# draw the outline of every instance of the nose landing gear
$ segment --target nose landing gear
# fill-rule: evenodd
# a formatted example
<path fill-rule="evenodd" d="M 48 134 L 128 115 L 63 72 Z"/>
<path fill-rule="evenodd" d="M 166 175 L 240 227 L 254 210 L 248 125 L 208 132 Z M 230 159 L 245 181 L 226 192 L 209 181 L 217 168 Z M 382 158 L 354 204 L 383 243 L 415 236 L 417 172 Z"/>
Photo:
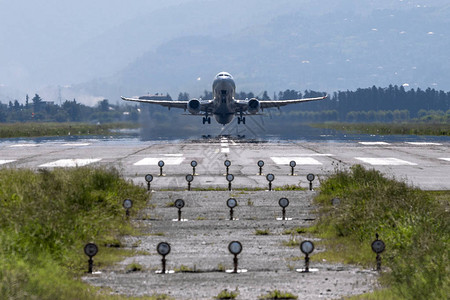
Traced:
<path fill-rule="evenodd" d="M 211 118 L 207 116 L 205 117 L 203 117 L 203 124 L 205 124 L 206 123 L 211 124 Z"/>
<path fill-rule="evenodd" d="M 238 120 L 238 124 L 242 124 L 241 123 L 245 125 L 245 117 L 238 117 L 237 122 Z"/>

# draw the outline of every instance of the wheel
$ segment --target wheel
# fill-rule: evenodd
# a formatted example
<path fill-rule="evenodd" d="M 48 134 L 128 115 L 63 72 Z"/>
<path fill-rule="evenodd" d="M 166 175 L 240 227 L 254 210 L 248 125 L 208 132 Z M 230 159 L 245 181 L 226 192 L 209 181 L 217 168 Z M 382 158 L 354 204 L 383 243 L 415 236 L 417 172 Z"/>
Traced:
<path fill-rule="evenodd" d="M 208 119 L 208 124 L 211 124 L 211 118 L 210 117 L 206 118 Z"/>
<path fill-rule="evenodd" d="M 242 119 L 242 122 L 245 126 L 246 121 L 245 123 L 246 120 L 244 116 Z"/>
<path fill-rule="evenodd" d="M 240 124 L 241 122 L 241 118 L 239 116 L 237 119 L 237 123 Z"/>

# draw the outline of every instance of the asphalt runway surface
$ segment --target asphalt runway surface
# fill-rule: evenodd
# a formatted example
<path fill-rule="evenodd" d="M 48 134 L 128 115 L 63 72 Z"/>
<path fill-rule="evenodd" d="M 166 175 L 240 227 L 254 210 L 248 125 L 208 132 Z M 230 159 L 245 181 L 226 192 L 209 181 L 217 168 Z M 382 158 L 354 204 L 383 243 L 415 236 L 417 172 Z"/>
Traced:
<path fill-rule="evenodd" d="M 208 139 L 160 141 L 141 141 L 137 138 L 125 139 L 85 139 L 65 141 L 59 140 L 11 140 L 0 143 L 0 166 L 5 167 L 38 169 L 43 168 L 70 167 L 90 165 L 113 166 L 121 170 L 124 175 L 138 184 L 146 184 L 144 176 L 151 173 L 154 177 L 150 187 L 155 190 L 168 189 L 187 189 L 186 175 L 194 173 L 190 162 L 194 160 L 198 163 L 195 171 L 197 175 L 191 184 L 192 188 L 207 188 L 211 187 L 228 188 L 228 182 L 225 177 L 226 169 L 223 161 L 230 160 L 229 172 L 235 176 L 231 187 L 268 188 L 268 183 L 265 176 L 260 176 L 257 162 L 262 159 L 265 163 L 261 173 L 265 175 L 271 173 L 275 176 L 272 186 L 294 185 L 309 186 L 306 175 L 312 172 L 316 177 L 312 187 L 317 187 L 321 179 L 339 168 L 347 168 L 355 164 L 379 170 L 388 176 L 401 180 L 405 180 L 410 184 L 428 190 L 450 190 L 450 140 L 432 141 L 411 139 L 390 141 L 368 139 L 337 141 L 332 140 L 310 141 L 259 141 L 221 137 Z M 157 163 L 164 160 L 163 176 L 159 176 L 161 171 Z M 294 176 L 291 176 L 292 170 L 288 164 L 295 160 Z"/>
<path fill-rule="evenodd" d="M 302 273 L 295 271 L 304 267 L 303 256 L 298 247 L 287 246 L 288 242 L 310 240 L 317 244 L 315 252 L 324 251 L 318 239 L 303 233 L 295 234 L 288 233 L 311 225 L 316 217 L 313 202 L 315 191 L 264 191 L 269 188 L 266 174 L 274 174 L 273 188 L 285 185 L 299 185 L 309 188 L 308 173 L 314 174 L 313 189 L 320 185 L 320 181 L 337 169 L 359 164 L 379 170 L 388 176 L 407 181 L 412 185 L 429 190 L 448 190 L 450 186 L 450 139 L 398 138 L 387 138 L 366 136 L 336 140 L 332 137 L 323 136 L 319 139 L 307 140 L 291 140 L 271 139 L 260 141 L 225 136 L 216 138 L 145 141 L 134 138 L 30 139 L 3 140 L 0 144 L 0 166 L 6 168 L 50 169 L 59 167 L 96 166 L 116 167 L 129 179 L 146 187 L 145 174 L 153 174 L 151 199 L 148 208 L 140 212 L 133 221 L 146 235 L 124 237 L 124 247 L 140 251 L 140 255 L 126 259 L 119 264 L 99 270 L 94 269 L 96 273 L 82 278 L 86 282 L 103 288 L 113 294 L 138 295 L 166 294 L 178 299 L 211 299 L 224 289 L 240 291 L 237 299 L 254 299 L 276 289 L 298 295 L 300 299 L 338 299 L 344 296 L 366 293 L 378 287 L 377 272 L 370 268 L 313 261 L 310 267 L 316 272 Z M 226 248 L 231 240 L 239 240 L 244 247 L 239 257 L 239 269 L 248 271 L 237 274 L 223 272 L 233 267 L 233 258 Z M 154 273 L 161 269 L 161 258 L 156 252 L 156 245 L 163 241 L 170 242 L 172 250 L 167 259 L 167 268 L 175 273 L 162 275 Z M 225 159 L 230 161 L 229 173 L 235 175 L 231 188 L 260 188 L 255 191 L 227 190 Z M 186 175 L 194 173 L 191 163 L 194 159 L 197 163 L 192 188 L 204 188 L 205 191 L 187 191 Z M 183 222 L 177 222 L 177 210 L 170 203 L 179 198 L 184 199 Z M 282 197 L 288 198 L 290 203 L 286 210 L 288 220 L 280 221 L 281 211 L 277 201 Z M 236 198 L 238 205 L 234 212 L 234 220 L 230 221 L 226 200 L 231 197 Z M 143 267 L 140 272 L 127 272 L 126 267 L 135 262 Z M 257 163 L 260 159 L 265 162 L 260 176 Z M 161 159 L 164 163 L 161 177 L 158 163 Z M 289 164 L 295 160 L 294 177 Z M 208 191 L 207 188 L 221 188 L 223 191 Z M 263 235 L 256 234 L 258 230 L 268 231 Z"/>

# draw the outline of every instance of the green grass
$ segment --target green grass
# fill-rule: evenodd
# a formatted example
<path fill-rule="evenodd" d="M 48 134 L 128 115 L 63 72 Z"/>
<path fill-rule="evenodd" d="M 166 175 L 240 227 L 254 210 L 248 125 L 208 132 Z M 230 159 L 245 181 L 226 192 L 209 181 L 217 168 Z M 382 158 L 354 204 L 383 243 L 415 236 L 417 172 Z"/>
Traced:
<path fill-rule="evenodd" d="M 254 234 L 257 235 L 270 235 L 270 230 L 268 229 L 256 229 Z"/>
<path fill-rule="evenodd" d="M 300 245 L 300 240 L 298 239 L 293 235 L 290 235 L 292 236 L 288 239 L 290 240 L 284 241 L 282 242 L 283 246 L 292 247 L 296 247 Z"/>
<path fill-rule="evenodd" d="M 287 292 L 283 292 L 278 290 L 273 290 L 275 291 L 271 291 L 264 295 L 259 296 L 258 299 L 262 300 L 281 299 L 298 299 L 298 297 L 292 294 Z"/>
<path fill-rule="evenodd" d="M 303 234 L 307 232 L 307 229 L 305 228 L 297 227 L 295 228 L 287 229 L 283 231 L 283 235 L 299 234 Z"/>
<path fill-rule="evenodd" d="M 63 123 L 45 122 L 39 123 L 35 122 L 33 123 L 14 123 L 2 124 L 0 127 L 0 138 L 36 137 L 61 136 L 90 135 L 115 135 L 118 134 L 110 130 L 116 129 L 138 128 L 140 124 L 130 123 L 107 123 L 99 125 L 86 123 Z"/>
<path fill-rule="evenodd" d="M 315 259 L 323 259 L 358 264 L 375 268 L 375 255 L 371 250 L 370 246 L 377 232 L 386 245 L 386 250 L 382 255 L 383 274 L 380 280 L 389 291 L 383 293 L 390 293 L 398 299 L 445 299 L 450 293 L 450 273 L 449 254 L 450 230 L 450 192 L 426 192 L 410 187 L 405 183 L 386 178 L 378 171 L 365 169 L 357 164 L 349 170 L 338 170 L 320 185 L 320 193 L 314 201 L 321 206 L 321 217 L 311 231 L 324 238 L 322 242 L 327 252 L 311 256 Z M 329 200 L 337 196 L 342 200 L 339 206 L 333 208 Z"/>
<path fill-rule="evenodd" d="M 302 187 L 299 185 L 286 185 L 279 187 L 275 187 L 274 190 L 277 191 L 304 191 L 308 189 Z"/>
<path fill-rule="evenodd" d="M 78 278 L 87 271 L 87 258 L 82 249 L 87 242 L 95 242 L 99 247 L 99 252 L 94 258 L 94 271 L 118 261 L 125 255 L 132 255 L 131 251 L 122 248 L 118 237 L 125 234 L 136 234 L 136 230 L 127 222 L 122 205 L 123 199 L 128 198 L 135 200 L 132 214 L 145 206 L 148 198 L 146 191 L 127 182 L 113 169 L 73 168 L 75 169 L 57 169 L 50 171 L 33 172 L 25 169 L 0 169 L 0 299 L 101 299 L 110 298 L 97 293 L 97 289 L 84 284 Z"/>
<path fill-rule="evenodd" d="M 134 262 L 132 263 L 128 265 L 127 265 L 125 269 L 127 273 L 134 272 L 138 272 L 143 270 L 142 264 L 141 266 L 139 263 Z"/>
<path fill-rule="evenodd" d="M 227 289 L 223 289 L 215 298 L 216 299 L 235 299 L 239 294 L 240 293 L 236 290 L 237 291 L 228 291 Z"/>
<path fill-rule="evenodd" d="M 326 123 L 312 124 L 313 127 L 331 129 L 352 133 L 374 134 L 381 135 L 389 135 L 393 134 L 398 135 L 423 135 L 446 136 L 450 136 L 450 124 L 446 123 L 424 123 L 416 122 L 394 123 L 349 123 L 327 122 Z"/>
<path fill-rule="evenodd" d="M 196 270 L 184 265 L 182 265 L 179 267 L 174 269 L 175 272 L 178 273 L 191 273 L 196 272 Z"/>

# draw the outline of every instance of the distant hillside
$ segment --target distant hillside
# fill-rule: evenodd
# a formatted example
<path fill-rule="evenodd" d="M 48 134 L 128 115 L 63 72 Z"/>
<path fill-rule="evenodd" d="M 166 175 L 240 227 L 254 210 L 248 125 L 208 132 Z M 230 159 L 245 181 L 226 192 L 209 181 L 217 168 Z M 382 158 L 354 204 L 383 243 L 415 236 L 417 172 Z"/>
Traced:
<path fill-rule="evenodd" d="M 412 7 L 407 9 L 384 9 L 360 13 L 342 8 L 332 12 L 314 15 L 302 10 L 276 17 L 263 26 L 250 26 L 232 33 L 218 36 L 194 35 L 175 38 L 152 51 L 147 52 L 116 75 L 82 86 L 95 94 L 101 94 L 114 99 L 120 94 L 137 95 L 152 92 L 168 92 L 174 95 L 185 91 L 194 96 L 200 95 L 205 88 L 209 90 L 213 75 L 222 70 L 227 70 L 235 76 L 238 90 L 251 91 L 257 93 L 267 90 L 270 94 L 289 88 L 298 90 L 307 89 L 321 90 L 330 92 L 361 87 L 397 85 L 407 84 L 411 87 L 432 88 L 450 90 L 450 77 L 444 75 L 450 73 L 450 61 L 447 56 L 450 45 L 450 7 L 445 8 Z"/>
<path fill-rule="evenodd" d="M 137 95 L 160 92 L 176 95 L 182 91 L 196 97 L 206 89 L 210 91 L 212 78 L 218 71 L 227 70 L 235 76 L 239 90 L 258 92 L 266 90 L 271 94 L 284 89 L 337 91 L 375 85 L 382 86 L 408 84 L 412 87 L 431 88 L 450 90 L 448 50 L 450 41 L 450 5 L 447 0 L 348 0 L 344 1 L 324 0 L 250 0 L 246 1 L 192 0 L 147 1 L 139 0 L 127 3 L 119 0 L 64 2 L 49 0 L 45 4 L 19 0 L 15 1 L 0 1 L 0 67 L 0 101 L 24 101 L 24 95 L 38 93 L 48 100 L 75 99 L 87 104 L 94 104 L 105 97 L 114 102 L 122 95 Z"/>

